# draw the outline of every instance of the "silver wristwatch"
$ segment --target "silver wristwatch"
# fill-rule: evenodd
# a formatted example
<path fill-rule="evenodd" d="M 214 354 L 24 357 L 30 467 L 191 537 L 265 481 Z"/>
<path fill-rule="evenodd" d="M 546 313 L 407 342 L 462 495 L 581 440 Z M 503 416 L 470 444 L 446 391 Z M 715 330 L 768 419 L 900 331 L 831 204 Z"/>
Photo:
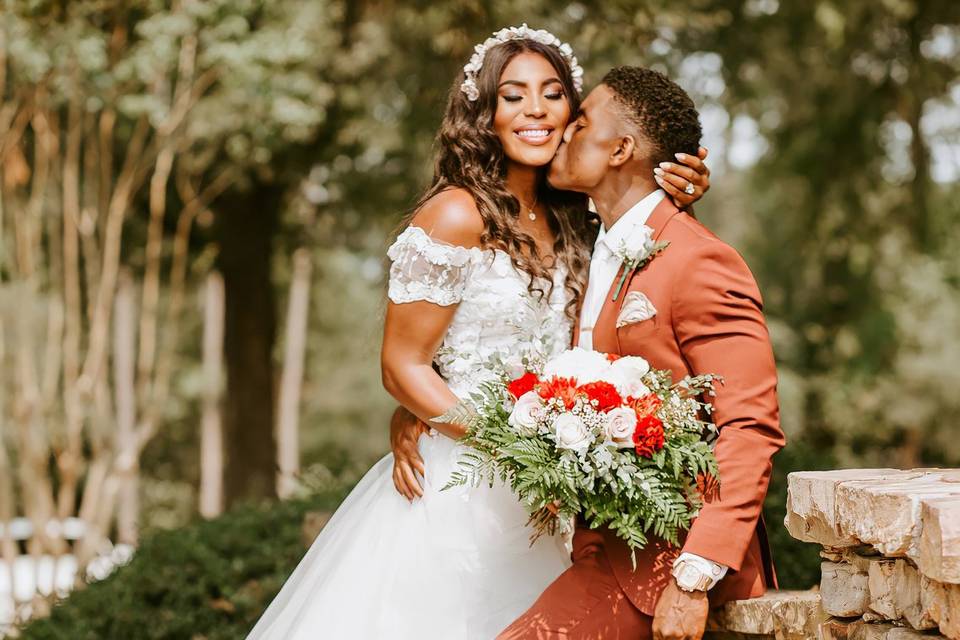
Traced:
<path fill-rule="evenodd" d="M 681 560 L 674 565 L 672 574 L 679 588 L 685 591 L 691 592 L 698 591 L 707 591 L 711 583 L 711 577 L 692 562 Z"/>

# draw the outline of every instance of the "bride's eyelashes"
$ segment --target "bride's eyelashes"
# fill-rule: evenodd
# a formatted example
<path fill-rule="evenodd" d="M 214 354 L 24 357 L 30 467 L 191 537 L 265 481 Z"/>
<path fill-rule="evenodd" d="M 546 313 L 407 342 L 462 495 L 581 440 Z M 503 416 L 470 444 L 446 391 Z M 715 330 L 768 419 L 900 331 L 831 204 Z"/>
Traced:
<path fill-rule="evenodd" d="M 544 94 L 544 98 L 553 101 L 564 99 L 566 95 L 561 91 Z M 523 100 L 524 96 L 520 95 L 502 95 L 504 100 L 509 103 L 515 103 Z"/>

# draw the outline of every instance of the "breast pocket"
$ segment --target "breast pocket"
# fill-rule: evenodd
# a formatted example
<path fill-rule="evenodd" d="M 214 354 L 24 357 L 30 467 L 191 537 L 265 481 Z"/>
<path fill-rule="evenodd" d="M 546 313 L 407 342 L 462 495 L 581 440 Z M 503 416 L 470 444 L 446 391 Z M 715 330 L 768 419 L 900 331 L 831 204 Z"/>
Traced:
<path fill-rule="evenodd" d="M 639 322 L 631 323 L 617 329 L 618 337 L 621 344 L 647 339 L 658 331 L 659 325 L 659 315 Z"/>

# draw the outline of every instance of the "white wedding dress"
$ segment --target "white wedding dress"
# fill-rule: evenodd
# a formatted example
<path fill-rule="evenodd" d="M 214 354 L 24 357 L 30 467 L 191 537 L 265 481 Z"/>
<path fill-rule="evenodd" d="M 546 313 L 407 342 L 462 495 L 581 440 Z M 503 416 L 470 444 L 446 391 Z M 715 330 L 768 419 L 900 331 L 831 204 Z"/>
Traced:
<path fill-rule="evenodd" d="M 543 590 L 569 566 L 569 555 L 560 537 L 543 536 L 531 548 L 527 514 L 507 486 L 458 487 L 442 491 L 464 447 L 441 435 L 421 436 L 420 449 L 425 463 L 424 496 L 411 504 L 395 490 L 392 480 L 393 455 L 387 455 L 370 470 L 340 506 L 250 634 L 247 640 L 490 640 L 528 608 Z M 408 227 L 387 252 L 392 261 L 388 295 L 395 304 L 423 300 L 445 305 L 460 303 L 434 363 L 454 393 L 463 399 L 483 381 L 492 379 L 497 365 L 515 373 L 522 368 L 522 357 L 536 353 L 549 357 L 568 347 L 571 327 L 564 310 L 569 299 L 564 287 L 565 269 L 557 268 L 552 293 L 544 300 L 528 292 L 529 277 L 518 272 L 504 252 L 459 247 L 434 241 L 420 227 Z"/>

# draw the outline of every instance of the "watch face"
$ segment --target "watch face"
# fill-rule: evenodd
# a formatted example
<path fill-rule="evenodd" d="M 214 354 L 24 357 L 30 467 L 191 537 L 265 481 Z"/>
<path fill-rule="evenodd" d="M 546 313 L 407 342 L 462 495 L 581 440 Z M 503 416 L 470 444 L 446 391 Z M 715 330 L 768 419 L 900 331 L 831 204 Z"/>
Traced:
<path fill-rule="evenodd" d="M 700 577 L 700 572 L 693 566 L 688 564 L 684 564 L 681 569 L 677 578 L 678 584 L 688 588 L 693 588 L 697 583 Z"/>

